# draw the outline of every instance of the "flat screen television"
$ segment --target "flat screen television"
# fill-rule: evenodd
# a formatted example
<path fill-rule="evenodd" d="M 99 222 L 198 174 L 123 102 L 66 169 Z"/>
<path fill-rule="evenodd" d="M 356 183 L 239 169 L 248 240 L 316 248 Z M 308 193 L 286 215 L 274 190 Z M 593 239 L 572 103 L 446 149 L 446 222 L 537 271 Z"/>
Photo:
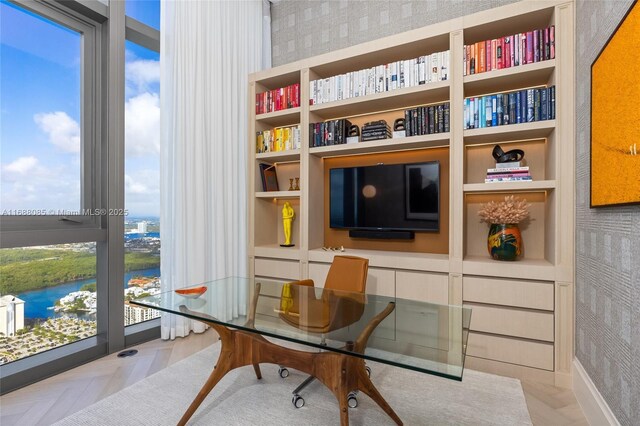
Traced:
<path fill-rule="evenodd" d="M 370 166 L 330 169 L 330 227 L 339 229 L 381 231 L 439 231 L 440 203 L 440 165 L 437 161 L 406 164 L 382 164 Z"/>

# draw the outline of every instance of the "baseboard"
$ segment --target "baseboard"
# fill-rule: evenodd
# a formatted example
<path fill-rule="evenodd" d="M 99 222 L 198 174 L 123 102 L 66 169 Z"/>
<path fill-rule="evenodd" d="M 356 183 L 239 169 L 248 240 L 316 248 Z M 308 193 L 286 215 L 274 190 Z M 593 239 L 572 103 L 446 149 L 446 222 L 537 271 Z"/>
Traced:
<path fill-rule="evenodd" d="M 606 402 L 577 358 L 573 359 L 573 389 L 577 400 L 587 420 L 590 425 L 603 425 L 620 426 L 620 424 Z"/>

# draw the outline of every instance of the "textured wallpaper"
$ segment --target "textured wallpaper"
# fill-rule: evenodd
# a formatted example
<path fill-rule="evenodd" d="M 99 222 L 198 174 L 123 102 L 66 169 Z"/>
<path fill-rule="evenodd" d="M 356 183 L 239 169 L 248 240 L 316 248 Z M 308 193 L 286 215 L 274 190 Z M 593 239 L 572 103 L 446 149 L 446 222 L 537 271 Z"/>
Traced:
<path fill-rule="evenodd" d="M 640 207 L 589 209 L 590 170 L 590 66 L 631 5 L 632 0 L 578 0 L 577 5 L 576 110 L 577 114 L 576 214 L 576 355 L 619 420 L 622 425 L 640 425 L 640 277 L 638 271 L 640 264 Z M 637 57 L 638 52 L 629 52 Z"/>
<path fill-rule="evenodd" d="M 589 209 L 590 141 L 589 137 L 590 115 L 590 65 L 631 4 L 633 0 L 577 0 L 576 61 L 576 144 L 576 355 L 619 420 L 624 425 L 640 425 L 640 207 Z M 514 2 L 510 0 L 490 0 L 354 1 L 285 1 L 272 4 L 272 53 L 274 66 L 486 9 Z"/>
<path fill-rule="evenodd" d="M 272 3 L 272 65 L 276 66 L 394 34 L 487 9 L 515 2 L 515 0 L 415 0 L 411 1 L 395 0 L 283 0 Z"/>

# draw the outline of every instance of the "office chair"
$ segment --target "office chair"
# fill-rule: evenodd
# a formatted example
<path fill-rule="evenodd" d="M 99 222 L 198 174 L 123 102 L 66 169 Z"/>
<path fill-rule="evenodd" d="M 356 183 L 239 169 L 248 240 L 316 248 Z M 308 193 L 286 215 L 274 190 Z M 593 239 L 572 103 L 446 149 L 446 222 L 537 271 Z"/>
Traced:
<path fill-rule="evenodd" d="M 314 291 L 307 291 L 306 297 L 296 286 L 314 287 L 314 282 L 310 279 L 294 282 L 284 286 L 281 302 L 284 308 L 279 315 L 282 320 L 290 325 L 305 331 L 322 334 L 322 344 L 325 344 L 325 334 L 348 326 L 358 321 L 364 312 L 364 301 L 368 270 L 368 259 L 351 256 L 335 256 L 326 279 L 324 289 L 350 292 L 344 294 L 328 292 L 323 292 L 321 298 L 316 298 Z M 310 375 L 306 380 L 299 385 L 293 392 L 292 404 L 297 408 L 304 406 L 304 399 L 298 394 L 316 379 Z M 348 397 L 348 403 L 351 408 L 357 407 L 356 393 L 352 392 Z M 280 366 L 279 373 L 280 377 L 285 378 L 290 374 L 285 367 Z M 305 310 L 302 316 L 299 309 L 300 299 L 304 299 Z M 369 374 L 370 369 L 366 367 Z"/>

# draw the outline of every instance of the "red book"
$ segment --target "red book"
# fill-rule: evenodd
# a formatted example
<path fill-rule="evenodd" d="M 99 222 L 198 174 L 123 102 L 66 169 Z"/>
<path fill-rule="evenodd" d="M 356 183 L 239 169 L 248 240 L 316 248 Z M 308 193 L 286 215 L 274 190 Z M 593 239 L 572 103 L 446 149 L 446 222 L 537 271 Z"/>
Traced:
<path fill-rule="evenodd" d="M 533 33 L 534 32 L 530 31 L 525 34 L 527 34 L 526 39 L 526 62 L 529 63 L 533 63 L 534 61 L 534 50 L 533 37 Z"/>
<path fill-rule="evenodd" d="M 503 59 L 504 68 L 508 68 L 511 67 L 511 41 L 510 37 L 506 36 L 508 37 L 504 37 L 503 51 L 503 55 L 504 61 Z"/>
<path fill-rule="evenodd" d="M 491 40 L 486 40 L 484 43 L 484 51 L 485 55 L 484 66 L 485 71 L 491 71 Z"/>
<path fill-rule="evenodd" d="M 497 69 L 502 69 L 503 67 L 503 39 L 500 37 L 497 41 L 496 61 Z"/>
<path fill-rule="evenodd" d="M 550 29 L 549 39 L 550 43 L 550 59 L 554 59 L 555 57 L 555 26 L 551 26 Z"/>

